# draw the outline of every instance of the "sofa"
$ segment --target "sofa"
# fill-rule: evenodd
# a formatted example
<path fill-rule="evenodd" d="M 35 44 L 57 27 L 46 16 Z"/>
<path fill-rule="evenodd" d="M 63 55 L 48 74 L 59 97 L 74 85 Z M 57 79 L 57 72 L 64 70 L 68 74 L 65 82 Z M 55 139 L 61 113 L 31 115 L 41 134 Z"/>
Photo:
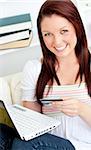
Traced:
<path fill-rule="evenodd" d="M 8 103 L 13 104 L 17 104 L 22 105 L 21 100 L 20 102 L 21 98 L 21 88 L 20 88 L 21 86 L 22 72 L 19 72 L 19 73 L 8 75 L 9 76 L 0 77 L 0 100 L 3 100 L 7 102 Z M 11 126 L 10 123 L 10 121 L 7 116 L 5 112 L 0 109 L 0 123 L 4 123 L 10 126 Z"/>

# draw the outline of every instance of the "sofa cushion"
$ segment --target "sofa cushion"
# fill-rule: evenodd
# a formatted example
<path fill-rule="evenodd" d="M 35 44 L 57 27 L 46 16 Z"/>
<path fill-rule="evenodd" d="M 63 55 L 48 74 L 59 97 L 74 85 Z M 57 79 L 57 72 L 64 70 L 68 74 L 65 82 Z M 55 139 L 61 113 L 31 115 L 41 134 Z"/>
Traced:
<path fill-rule="evenodd" d="M 21 104 L 21 100 L 20 102 L 21 98 L 21 85 L 22 73 L 16 73 L 18 74 L 14 74 L 11 79 L 10 86 L 11 91 L 11 95 L 13 103 L 13 104 L 18 103 L 16 104 Z"/>
<path fill-rule="evenodd" d="M 5 80 L 5 79 L 0 77 L 0 99 L 7 102 L 8 103 L 12 103 L 10 90 L 7 80 Z"/>

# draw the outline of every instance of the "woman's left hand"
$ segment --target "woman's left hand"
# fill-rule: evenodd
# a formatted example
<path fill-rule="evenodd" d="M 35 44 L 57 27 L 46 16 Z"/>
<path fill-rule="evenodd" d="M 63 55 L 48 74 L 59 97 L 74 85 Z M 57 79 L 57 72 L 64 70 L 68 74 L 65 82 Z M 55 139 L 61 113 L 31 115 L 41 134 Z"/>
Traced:
<path fill-rule="evenodd" d="M 57 102 L 59 101 L 53 102 L 53 105 L 59 110 L 65 114 L 69 116 L 73 116 L 71 117 L 76 116 L 80 115 L 80 113 L 82 102 L 80 102 L 80 101 L 76 99 L 77 100 L 70 98 L 64 98 L 63 101 Z"/>

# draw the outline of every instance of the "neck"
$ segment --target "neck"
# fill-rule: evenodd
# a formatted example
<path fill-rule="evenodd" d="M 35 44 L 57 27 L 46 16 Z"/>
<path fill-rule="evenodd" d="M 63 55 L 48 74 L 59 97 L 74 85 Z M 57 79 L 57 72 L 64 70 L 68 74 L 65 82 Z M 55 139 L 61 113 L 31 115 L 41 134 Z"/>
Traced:
<path fill-rule="evenodd" d="M 78 61 L 76 56 L 75 53 L 72 53 L 64 57 L 60 57 L 62 58 L 58 59 L 59 65 L 62 65 L 60 66 L 65 65 L 71 65 L 78 64 Z"/>

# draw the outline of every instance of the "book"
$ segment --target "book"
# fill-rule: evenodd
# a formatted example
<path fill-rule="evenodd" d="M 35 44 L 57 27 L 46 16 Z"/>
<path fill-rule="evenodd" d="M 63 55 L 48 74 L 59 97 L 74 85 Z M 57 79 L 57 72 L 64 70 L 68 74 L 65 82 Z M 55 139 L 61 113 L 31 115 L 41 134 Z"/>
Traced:
<path fill-rule="evenodd" d="M 0 34 L 0 38 L 1 37 L 12 34 L 22 32 L 30 29 L 23 29 L 24 30 L 14 31 L 8 32 Z M 30 31 L 31 31 L 32 30 L 30 30 Z"/>
<path fill-rule="evenodd" d="M 0 20 L 0 27 L 9 25 L 14 24 L 20 23 L 24 22 L 31 21 L 31 19 L 30 14 L 23 14 L 19 15 L 13 16 L 2 18 Z"/>
<path fill-rule="evenodd" d="M 14 16 L 4 18 L 0 18 L 0 34 L 1 34 L 13 31 L 17 31 L 25 29 L 31 29 L 32 26 L 30 14 L 24 14 L 20 15 Z"/>
<path fill-rule="evenodd" d="M 6 116 L 10 119 L 12 127 L 16 130 L 19 136 L 22 140 L 26 140 L 27 141 L 34 138 L 44 134 L 54 129 L 60 125 L 61 124 L 59 120 L 53 118 L 40 113 L 30 109 L 24 107 L 17 104 L 12 105 L 7 103 L 4 101 L 0 100 L 0 110 L 7 114 Z M 2 123 L 1 121 L 0 123 Z"/>
<path fill-rule="evenodd" d="M 20 48 L 25 47 L 30 45 L 32 38 L 33 34 L 32 36 L 32 32 L 31 31 L 29 38 L 24 39 L 10 42 L 2 44 L 0 44 L 0 50 L 10 49 L 15 48 Z"/>
<path fill-rule="evenodd" d="M 30 31 L 28 29 L 20 32 L 19 32 L 7 35 L 1 36 L 0 39 L 0 44 L 2 44 L 14 41 L 23 39 L 28 38 L 29 38 L 29 33 Z"/>
<path fill-rule="evenodd" d="M 0 27 L 0 34 L 7 33 L 11 32 L 16 31 L 27 29 L 31 29 L 32 28 L 32 24 L 30 20 L 29 22 L 25 22 L 11 25 L 7 26 Z"/>

